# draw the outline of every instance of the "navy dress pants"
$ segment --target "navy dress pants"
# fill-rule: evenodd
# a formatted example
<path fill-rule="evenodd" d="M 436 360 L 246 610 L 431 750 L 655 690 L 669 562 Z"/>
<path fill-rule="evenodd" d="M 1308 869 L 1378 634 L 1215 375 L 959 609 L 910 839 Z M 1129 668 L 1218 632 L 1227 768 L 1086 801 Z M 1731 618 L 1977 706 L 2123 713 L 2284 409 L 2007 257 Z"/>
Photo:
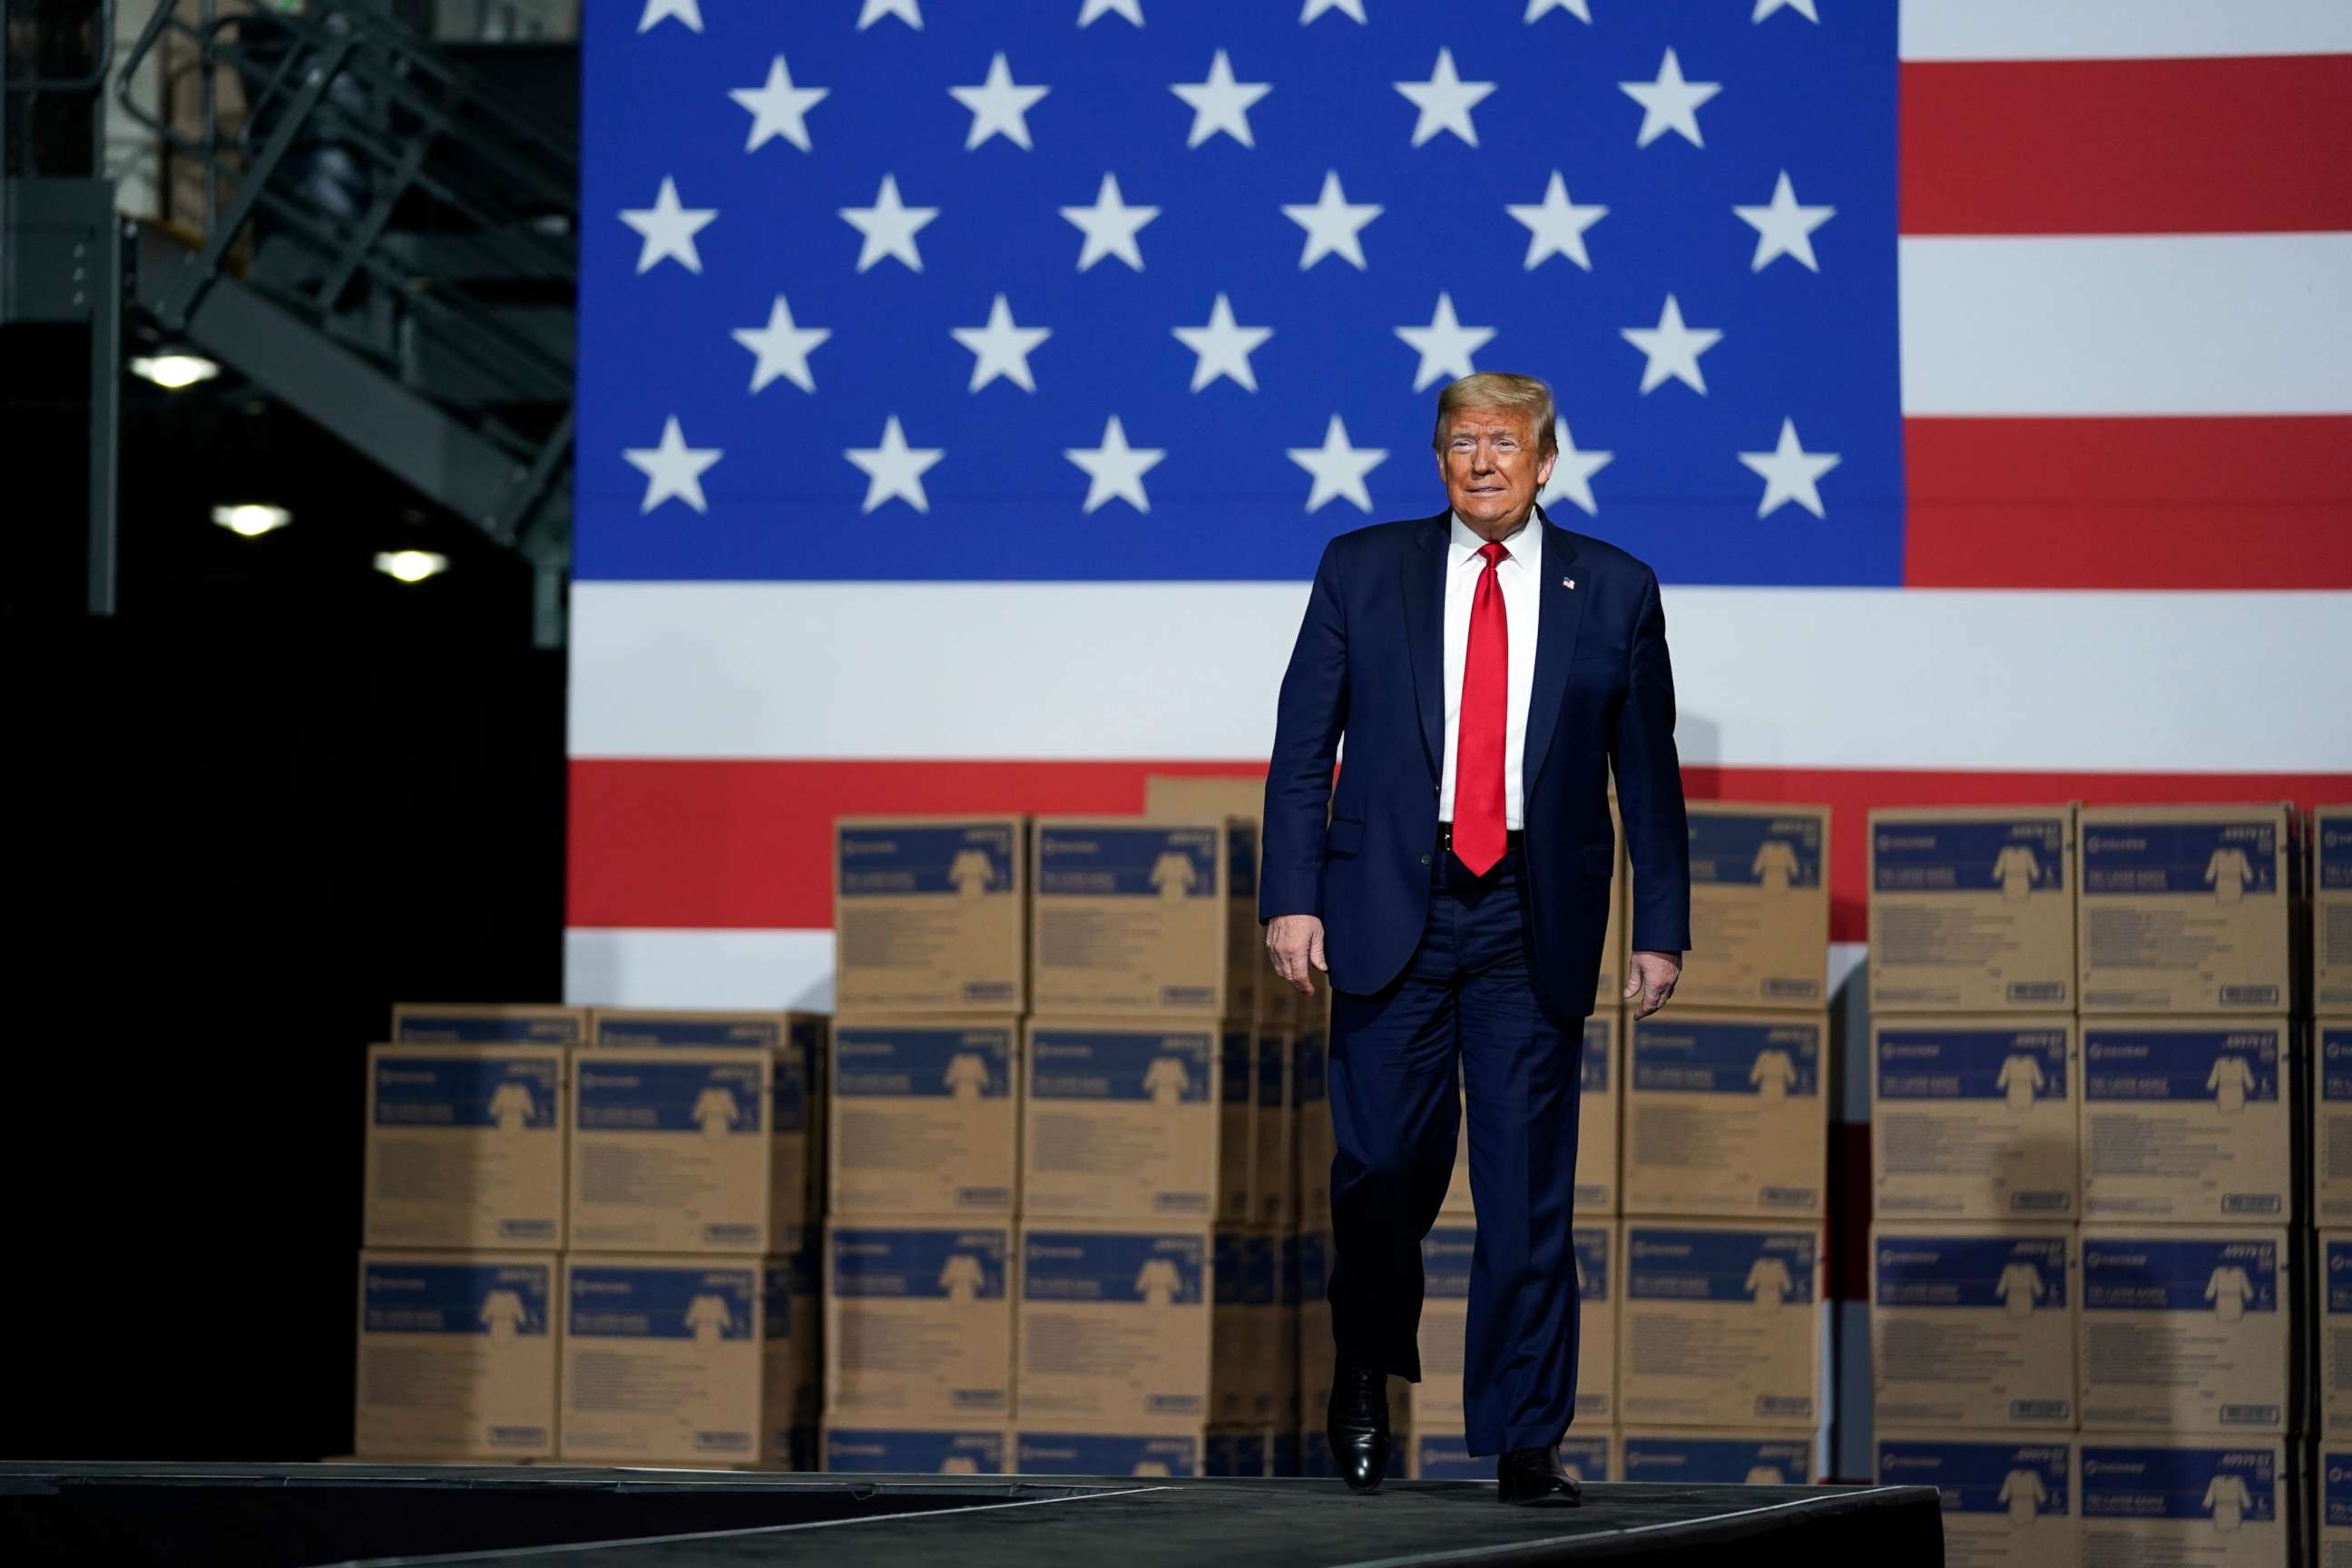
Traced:
<path fill-rule="evenodd" d="M 1474 1456 L 1558 1443 L 1574 1413 L 1579 1303 L 1571 1229 L 1582 1026 L 1541 1003 L 1529 977 L 1522 853 L 1515 847 L 1484 878 L 1474 878 L 1448 850 L 1434 853 L 1429 921 L 1415 953 L 1400 977 L 1376 994 L 1334 992 L 1328 1080 L 1337 1150 L 1330 1183 L 1335 1253 L 1328 1290 L 1338 1352 L 1349 1362 L 1420 1381 L 1417 1331 L 1424 1291 L 1421 1244 L 1435 1221 L 1451 1181 L 1462 1114 L 1457 1073 L 1468 1116 L 1468 1156 L 1477 1228 L 1469 1291 L 1464 1385 L 1467 1447 Z"/>

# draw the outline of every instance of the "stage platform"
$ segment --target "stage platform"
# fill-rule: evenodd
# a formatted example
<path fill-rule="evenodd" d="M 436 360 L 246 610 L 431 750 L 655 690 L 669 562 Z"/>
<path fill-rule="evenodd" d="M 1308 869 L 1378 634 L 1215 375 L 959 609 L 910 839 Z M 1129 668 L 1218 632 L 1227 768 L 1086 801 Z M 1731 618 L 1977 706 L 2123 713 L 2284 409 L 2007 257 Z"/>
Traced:
<path fill-rule="evenodd" d="M 910 1475 L 853 1476 L 548 1466 L 41 1464 L 0 1464 L 0 1560 L 14 1567 L 217 1563 L 257 1568 L 429 1563 L 536 1568 L 739 1568 L 772 1564 L 876 1564 L 889 1568 L 1013 1568 L 1311 1565 L 1397 1568 L 1637 1562 L 1760 1568 L 1898 1559 L 1906 1568 L 1934 1568 L 1944 1561 L 1937 1493 L 1930 1488 L 1588 1486 L 1581 1510 L 1507 1510 L 1484 1482 L 1391 1482 L 1376 1497 L 1354 1498 L 1333 1480 L 1202 1480 Z"/>

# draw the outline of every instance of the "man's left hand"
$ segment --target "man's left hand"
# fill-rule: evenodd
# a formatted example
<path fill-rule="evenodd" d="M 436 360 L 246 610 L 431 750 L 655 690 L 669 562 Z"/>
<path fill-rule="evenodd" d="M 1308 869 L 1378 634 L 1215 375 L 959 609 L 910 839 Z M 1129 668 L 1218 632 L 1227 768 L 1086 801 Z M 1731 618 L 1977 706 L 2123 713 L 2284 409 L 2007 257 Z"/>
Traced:
<path fill-rule="evenodd" d="M 1652 951 L 1634 951 L 1631 955 L 1629 968 L 1631 972 L 1622 997 L 1633 1005 L 1633 1018 L 1638 1021 L 1658 1011 L 1671 996 L 1680 975 L 1680 954 Z"/>

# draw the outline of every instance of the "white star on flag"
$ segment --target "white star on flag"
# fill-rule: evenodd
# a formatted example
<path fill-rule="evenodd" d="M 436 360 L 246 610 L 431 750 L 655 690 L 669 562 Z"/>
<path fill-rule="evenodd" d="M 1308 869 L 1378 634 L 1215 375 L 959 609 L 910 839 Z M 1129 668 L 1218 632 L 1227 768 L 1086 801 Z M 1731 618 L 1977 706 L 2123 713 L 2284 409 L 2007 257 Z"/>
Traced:
<path fill-rule="evenodd" d="M 783 55 L 774 56 L 768 78 L 761 88 L 730 89 L 729 98 L 752 114 L 753 121 L 745 150 L 754 151 L 772 138 L 782 136 L 805 153 L 813 149 L 804 121 L 805 111 L 828 96 L 830 89 L 795 87 Z"/>
<path fill-rule="evenodd" d="M 1076 269 L 1084 272 L 1105 256 L 1114 256 L 1139 273 L 1144 266 L 1137 238 L 1138 231 L 1159 216 L 1160 207 L 1125 205 L 1115 175 L 1107 173 L 1103 177 L 1095 204 L 1090 206 L 1062 206 L 1059 213 L 1086 235 Z"/>
<path fill-rule="evenodd" d="M 1524 21 L 1530 25 L 1553 9 L 1562 10 L 1589 25 L 1592 21 L 1585 0 L 1528 0 Z"/>
<path fill-rule="evenodd" d="M 1307 231 L 1299 266 L 1305 271 L 1326 255 L 1337 254 L 1361 271 L 1367 267 L 1360 238 L 1360 229 L 1385 210 L 1380 205 L 1347 203 L 1337 171 L 1328 169 L 1318 202 L 1312 205 L 1284 205 L 1282 212 Z"/>
<path fill-rule="evenodd" d="M 1820 19 L 1815 7 L 1815 0 L 1756 0 L 1750 21 L 1759 23 L 1783 8 L 1791 10 L 1818 25 Z"/>
<path fill-rule="evenodd" d="M 1271 83 L 1237 82 L 1234 79 L 1225 49 L 1216 50 L 1205 82 L 1171 84 L 1171 90 L 1193 110 L 1194 115 L 1186 147 L 1196 148 L 1217 132 L 1228 134 L 1246 147 L 1255 147 L 1246 110 L 1271 90 Z"/>
<path fill-rule="evenodd" d="M 994 53 L 984 82 L 976 86 L 952 86 L 947 90 L 973 114 L 964 150 L 971 151 L 998 133 L 1025 150 L 1033 149 L 1024 113 L 1051 90 L 1048 87 L 1015 85 L 1004 52 Z"/>
<path fill-rule="evenodd" d="M 1124 17 L 1139 28 L 1145 25 L 1139 0 L 1083 0 L 1083 5 L 1076 26 L 1083 29 L 1103 15 L 1115 13 Z"/>
<path fill-rule="evenodd" d="M 919 32 L 923 26 L 919 0 L 865 0 L 856 27 L 862 32 L 886 16 L 895 16 Z"/>
<path fill-rule="evenodd" d="M 665 259 L 674 259 L 695 274 L 703 270 L 694 236 L 719 216 L 718 209 L 692 209 L 682 207 L 673 177 L 665 175 L 653 207 L 646 209 L 624 209 L 618 216 L 644 237 L 636 270 L 641 276 Z"/>
<path fill-rule="evenodd" d="M 877 447 L 845 449 L 845 457 L 868 476 L 868 487 L 860 512 L 868 514 L 891 499 L 903 500 L 920 512 L 928 512 L 928 500 L 921 476 L 945 455 L 943 449 L 908 447 L 897 416 L 888 416 Z"/>
<path fill-rule="evenodd" d="M 856 270 L 861 274 L 886 257 L 895 258 L 915 272 L 922 271 L 922 263 L 915 235 L 938 216 L 937 207 L 907 207 L 902 202 L 893 174 L 885 173 L 873 206 L 839 208 L 840 216 L 860 231 L 864 237 Z"/>
<path fill-rule="evenodd" d="M 808 353 L 833 336 L 829 329 L 799 327 L 793 320 L 785 296 L 775 295 L 769 321 L 763 328 L 733 330 L 731 337 L 756 355 L 750 392 L 756 394 L 779 376 L 788 378 L 803 390 L 814 394 L 816 388 L 808 363 Z"/>
<path fill-rule="evenodd" d="M 1026 356 L 1052 335 L 1049 328 L 1021 328 L 1014 323 L 1005 294 L 996 294 L 985 327 L 950 329 L 955 341 L 976 355 L 968 391 L 975 393 L 1001 375 L 1027 391 L 1035 391 Z"/>
<path fill-rule="evenodd" d="M 698 34 L 704 30 L 698 0 L 646 0 L 637 29 L 638 34 L 646 33 L 663 20 L 674 18 Z"/>
<path fill-rule="evenodd" d="M 1422 327 L 1397 326 L 1395 334 L 1421 354 L 1412 390 L 1419 392 L 1442 376 L 1459 377 L 1475 374 L 1471 356 L 1496 334 L 1493 327 L 1465 327 L 1458 321 L 1449 293 L 1440 292 L 1430 324 Z"/>
<path fill-rule="evenodd" d="M 1734 205 L 1735 214 L 1759 232 L 1750 270 L 1759 271 L 1777 257 L 1789 255 L 1811 271 L 1819 271 L 1811 239 L 1811 232 L 1836 214 L 1833 205 L 1809 206 L 1798 205 L 1788 173 L 1780 171 L 1770 201 L 1767 205 Z"/>
<path fill-rule="evenodd" d="M 1507 214 L 1528 228 L 1531 235 L 1525 263 L 1526 269 L 1533 269 L 1552 255 L 1564 256 L 1580 269 L 1591 270 L 1583 236 L 1587 229 L 1609 213 L 1604 205 L 1577 205 L 1570 203 L 1560 171 L 1552 171 L 1543 201 L 1538 205 L 1507 205 Z"/>
<path fill-rule="evenodd" d="M 624 449 L 625 459 L 647 476 L 648 481 L 641 507 L 641 515 L 651 511 L 668 499 L 679 499 L 698 512 L 708 513 L 708 505 L 699 481 L 702 474 L 723 457 L 723 451 L 714 448 L 691 448 L 686 444 L 678 418 L 674 414 L 667 419 L 658 446 L 649 449 Z"/>
<path fill-rule="evenodd" d="M 1652 329 L 1623 329 L 1620 334 L 1647 355 L 1639 391 L 1644 395 L 1669 378 L 1681 381 L 1704 396 L 1706 390 L 1698 362 L 1699 355 L 1715 345 L 1724 336 L 1720 330 L 1686 327 L 1675 295 L 1666 295 L 1658 323 Z"/>
<path fill-rule="evenodd" d="M 1302 26 L 1311 22 L 1327 11 L 1337 10 L 1360 24 L 1368 24 L 1361 0 L 1304 0 L 1299 19 Z"/>
<path fill-rule="evenodd" d="M 1696 147 L 1704 145 L 1695 111 L 1721 90 L 1719 83 L 1685 81 L 1674 48 L 1666 47 L 1657 78 L 1652 81 L 1621 81 L 1620 89 L 1643 107 L 1644 114 L 1637 138 L 1637 148 L 1645 148 L 1671 129 Z"/>
<path fill-rule="evenodd" d="M 1589 516 L 1597 516 L 1597 506 L 1590 483 L 1591 477 L 1612 460 L 1613 452 L 1602 450 L 1579 451 L 1574 445 L 1567 421 L 1559 418 L 1554 426 L 1558 454 L 1551 476 L 1538 500 L 1548 506 L 1564 499 L 1578 507 Z"/>
<path fill-rule="evenodd" d="M 1410 144 L 1418 148 L 1442 132 L 1449 132 L 1472 147 L 1478 145 L 1471 117 L 1472 109 L 1496 89 L 1492 81 L 1465 81 L 1458 77 L 1449 48 L 1441 48 L 1431 78 L 1422 82 L 1399 81 L 1392 84 L 1419 111 Z"/>
<path fill-rule="evenodd" d="M 1220 376 L 1228 376 L 1254 394 L 1258 388 L 1247 356 L 1274 334 L 1269 327 L 1241 327 L 1235 322 L 1226 293 L 1220 291 L 1215 298 L 1207 325 L 1200 327 L 1173 327 L 1172 334 L 1197 356 L 1190 390 L 1196 393 Z"/>
<path fill-rule="evenodd" d="M 1306 510 L 1311 514 L 1334 498 L 1344 498 L 1368 514 L 1371 510 L 1371 500 L 1363 479 L 1388 456 L 1386 449 L 1353 447 L 1339 415 L 1332 414 L 1322 446 L 1315 448 L 1288 448 L 1287 456 L 1314 478 Z"/>
<path fill-rule="evenodd" d="M 1142 476 L 1164 458 L 1165 450 L 1129 447 L 1118 416 L 1113 413 L 1108 419 L 1100 445 L 1094 448 L 1066 448 L 1064 455 L 1089 476 L 1090 483 L 1083 511 L 1089 514 L 1112 498 L 1125 500 L 1141 513 L 1150 510 Z"/>
<path fill-rule="evenodd" d="M 1766 479 L 1765 489 L 1756 515 L 1759 520 L 1791 500 L 1820 520 L 1825 515 L 1816 482 L 1841 462 L 1838 453 L 1808 453 L 1802 448 L 1791 420 L 1784 417 L 1775 448 L 1769 452 L 1738 452 L 1739 462 Z"/>

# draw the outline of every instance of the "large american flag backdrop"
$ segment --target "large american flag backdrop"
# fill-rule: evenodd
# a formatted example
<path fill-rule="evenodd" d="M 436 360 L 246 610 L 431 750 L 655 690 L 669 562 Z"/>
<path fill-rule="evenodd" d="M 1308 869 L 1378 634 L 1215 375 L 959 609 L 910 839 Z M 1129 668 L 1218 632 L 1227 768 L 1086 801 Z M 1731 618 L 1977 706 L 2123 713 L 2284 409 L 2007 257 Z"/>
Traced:
<path fill-rule="evenodd" d="M 567 985 L 575 1001 L 767 1006 L 829 1001 L 828 821 L 845 811 L 1134 810 L 1153 772 L 1263 773 L 1278 678 L 1322 542 L 1337 531 L 1444 505 L 1428 440 L 1437 387 L 1473 368 L 1542 374 L 1561 400 L 1551 515 L 1648 558 L 1664 580 L 1691 794 L 1832 804 L 1838 972 L 1864 936 L 1864 815 L 1874 804 L 2352 796 L 2352 8 L 2339 0 L 596 0 L 587 10 Z"/>

